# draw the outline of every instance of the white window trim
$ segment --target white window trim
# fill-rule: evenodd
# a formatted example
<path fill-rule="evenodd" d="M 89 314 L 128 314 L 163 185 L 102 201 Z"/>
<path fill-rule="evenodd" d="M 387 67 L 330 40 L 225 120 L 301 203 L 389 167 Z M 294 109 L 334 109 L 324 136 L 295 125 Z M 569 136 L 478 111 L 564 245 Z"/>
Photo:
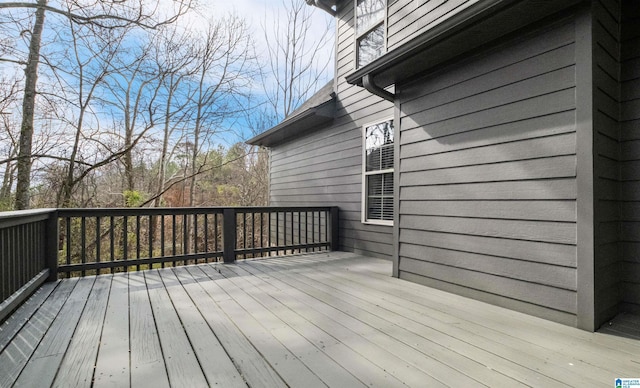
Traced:
<path fill-rule="evenodd" d="M 353 28 L 354 36 L 354 41 L 353 45 L 354 49 L 354 66 L 356 69 L 360 68 L 358 65 L 359 59 L 358 44 L 359 40 L 369 33 L 378 26 L 382 24 L 384 32 L 383 47 L 384 52 L 383 55 L 388 51 L 388 35 L 387 37 L 388 29 L 388 22 L 389 0 L 385 0 L 384 14 L 382 19 L 380 22 L 373 25 L 365 31 L 359 34 L 357 32 L 357 4 L 358 0 L 353 0 L 353 16 L 354 24 Z"/>
<path fill-rule="evenodd" d="M 393 220 L 367 220 L 367 200 L 366 196 L 367 188 L 367 175 L 389 173 L 394 173 L 396 167 L 394 163 L 394 169 L 390 169 L 371 171 L 366 171 L 366 128 L 369 126 L 381 123 L 387 121 L 392 121 L 394 125 L 394 148 L 396 139 L 395 126 L 396 125 L 394 116 L 389 116 L 365 124 L 361 127 L 362 137 L 361 141 L 362 145 L 361 147 L 362 159 L 362 175 L 361 198 L 361 221 L 363 224 L 387 226 L 393 226 L 394 224 Z M 397 200 L 394 196 L 394 202 Z M 396 183 L 394 179 L 394 187 Z"/>

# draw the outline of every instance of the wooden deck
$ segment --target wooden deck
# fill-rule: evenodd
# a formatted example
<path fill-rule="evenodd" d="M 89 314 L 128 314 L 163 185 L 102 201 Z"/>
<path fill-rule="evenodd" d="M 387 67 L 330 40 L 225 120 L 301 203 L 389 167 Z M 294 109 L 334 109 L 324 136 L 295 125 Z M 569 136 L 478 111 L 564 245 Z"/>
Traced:
<path fill-rule="evenodd" d="M 0 327 L 0 387 L 88 386 L 181 387 L 221 386 L 282 387 L 351 387 L 364 386 L 401 387 L 475 386 L 610 387 L 616 377 L 640 377 L 640 340 L 602 333 L 590 333 L 389 277 L 391 263 L 347 253 L 336 252 L 238 262 L 234 264 L 212 264 L 65 280 L 45 285 Z"/>

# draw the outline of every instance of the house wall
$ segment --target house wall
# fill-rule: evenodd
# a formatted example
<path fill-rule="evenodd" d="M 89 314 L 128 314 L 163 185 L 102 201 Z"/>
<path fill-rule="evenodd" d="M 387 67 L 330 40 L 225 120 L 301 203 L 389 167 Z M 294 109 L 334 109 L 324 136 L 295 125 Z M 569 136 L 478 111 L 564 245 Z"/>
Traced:
<path fill-rule="evenodd" d="M 621 129 L 620 143 L 621 205 L 620 212 L 622 220 L 620 242 L 621 255 L 623 262 L 623 275 L 617 278 L 617 285 L 624 290 L 622 310 L 640 312 L 640 3 L 633 1 L 622 1 L 622 20 L 621 73 L 621 109 L 620 113 Z M 620 279 L 624 280 L 622 287 L 620 287 Z"/>
<path fill-rule="evenodd" d="M 393 116 L 393 104 L 369 93 L 362 88 L 350 85 L 345 80 L 345 75 L 355 70 L 353 2 L 349 1 L 339 6 L 336 22 L 337 33 L 335 90 L 337 95 L 337 112 L 333 125 L 316 129 L 308 135 L 271 148 L 270 191 L 270 203 L 275 206 L 296 205 L 335 205 L 340 207 L 340 249 L 390 259 L 392 251 L 392 230 L 390 226 L 369 225 L 361 223 L 362 153 L 362 125 Z"/>
<path fill-rule="evenodd" d="M 397 85 L 400 112 L 399 221 L 399 277 L 571 325 L 576 325 L 577 304 L 576 197 L 576 130 L 575 27 L 573 18 L 552 22 L 544 28 L 520 34 L 519 38 L 422 78 Z"/>
<path fill-rule="evenodd" d="M 388 13 L 388 36 L 387 45 L 389 50 L 396 48 L 411 39 L 432 28 L 436 25 L 471 5 L 478 2 L 478 0 L 401 0 L 393 1 L 389 0 Z"/>
<path fill-rule="evenodd" d="M 619 250 L 620 232 L 619 190 L 620 182 L 620 122 L 620 4 L 613 0 L 595 0 L 591 5 L 592 52 L 593 70 L 593 89 L 594 177 L 594 230 L 595 234 L 594 245 L 594 329 L 619 313 L 623 296 L 623 289 L 620 285 L 623 267 Z"/>

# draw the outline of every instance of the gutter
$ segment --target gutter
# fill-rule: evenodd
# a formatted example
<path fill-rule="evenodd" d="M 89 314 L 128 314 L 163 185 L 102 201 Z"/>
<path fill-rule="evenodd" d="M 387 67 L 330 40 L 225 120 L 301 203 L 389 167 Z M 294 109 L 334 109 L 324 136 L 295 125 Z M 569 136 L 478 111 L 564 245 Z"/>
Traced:
<path fill-rule="evenodd" d="M 363 76 L 362 81 L 363 87 L 368 91 L 373 94 L 383 98 L 384 99 L 391 102 L 394 102 L 395 95 L 375 84 L 371 73 L 368 73 Z"/>
<path fill-rule="evenodd" d="M 441 41 L 479 20 L 486 18 L 488 14 L 494 14 L 518 2 L 514 0 L 484 0 L 465 9 L 440 23 L 431 29 L 392 51 L 373 61 L 369 64 L 357 70 L 346 77 L 348 83 L 364 87 L 365 79 L 368 76 L 372 78 L 418 52 L 424 48 L 436 42 Z"/>
<path fill-rule="evenodd" d="M 555 18 L 561 16 L 560 12 L 570 13 L 575 11 L 575 7 L 586 0 L 480 0 L 455 14 L 426 31 L 344 77 L 349 84 L 361 86 L 373 93 L 388 100 L 393 95 L 384 89 L 393 84 L 417 76 L 425 71 L 504 37 L 514 37 L 522 27 L 543 21 L 548 18 Z"/>
<path fill-rule="evenodd" d="M 306 3 L 311 6 L 314 6 L 323 10 L 328 13 L 332 16 L 336 17 L 336 12 L 332 7 L 332 6 L 328 4 L 325 0 L 306 0 Z"/>

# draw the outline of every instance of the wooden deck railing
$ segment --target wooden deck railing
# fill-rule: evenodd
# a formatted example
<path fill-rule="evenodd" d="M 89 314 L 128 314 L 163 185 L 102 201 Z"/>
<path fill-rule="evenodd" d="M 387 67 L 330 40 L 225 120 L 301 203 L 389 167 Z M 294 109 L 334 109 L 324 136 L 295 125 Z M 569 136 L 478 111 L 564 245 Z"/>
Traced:
<path fill-rule="evenodd" d="M 236 207 L 230 208 L 212 207 L 208 208 L 123 208 L 101 209 L 48 209 L 0 213 L 0 320 L 21 302 L 20 295 L 28 295 L 44 281 L 64 277 L 79 276 L 217 261 L 232 262 L 238 259 L 322 250 L 338 249 L 338 207 Z"/>
<path fill-rule="evenodd" d="M 57 261 L 56 253 L 51 254 L 51 249 L 55 249 L 55 237 L 57 220 L 55 209 L 42 209 L 38 210 L 9 212 L 0 213 L 0 322 L 24 300 L 25 296 L 29 295 L 47 279 L 52 280 L 57 278 L 56 265 Z"/>

